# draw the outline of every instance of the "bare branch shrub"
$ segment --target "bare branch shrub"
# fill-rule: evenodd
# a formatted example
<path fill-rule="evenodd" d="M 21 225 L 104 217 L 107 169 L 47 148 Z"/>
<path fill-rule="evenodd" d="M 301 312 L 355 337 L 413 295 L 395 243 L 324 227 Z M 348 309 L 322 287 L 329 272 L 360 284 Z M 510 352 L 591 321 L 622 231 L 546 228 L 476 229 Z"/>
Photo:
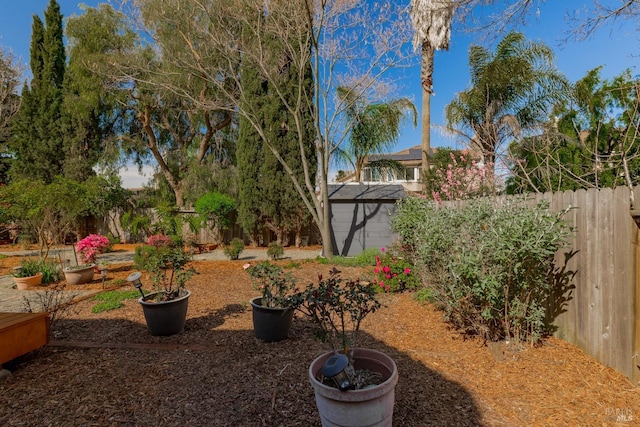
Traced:
<path fill-rule="evenodd" d="M 63 281 L 56 284 L 52 287 L 42 291 L 31 292 L 29 296 L 23 296 L 23 304 L 25 311 L 30 313 L 49 312 L 50 324 L 51 330 L 53 330 L 57 320 L 63 319 L 72 314 L 76 311 L 73 301 L 78 294 L 74 292 L 66 291 L 66 285 Z"/>

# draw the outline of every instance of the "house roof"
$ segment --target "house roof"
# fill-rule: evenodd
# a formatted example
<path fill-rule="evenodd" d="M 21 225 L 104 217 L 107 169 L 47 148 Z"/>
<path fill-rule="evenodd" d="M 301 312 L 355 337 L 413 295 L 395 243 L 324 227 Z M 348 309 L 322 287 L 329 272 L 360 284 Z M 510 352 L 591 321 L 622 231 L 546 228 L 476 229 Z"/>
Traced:
<path fill-rule="evenodd" d="M 359 184 L 343 184 L 339 185 L 328 185 L 329 199 L 333 201 L 338 200 L 398 200 L 408 197 L 402 185 L 394 184 L 377 184 L 373 185 Z"/>
<path fill-rule="evenodd" d="M 421 161 L 422 157 L 421 158 L 422 149 L 420 145 L 416 145 L 407 149 L 399 151 L 394 153 L 384 154 L 375 154 L 367 156 L 369 162 L 378 160 L 382 159 L 400 161 L 415 161 L 413 160 Z M 432 147 L 430 150 L 430 154 L 433 155 L 435 151 Z"/>

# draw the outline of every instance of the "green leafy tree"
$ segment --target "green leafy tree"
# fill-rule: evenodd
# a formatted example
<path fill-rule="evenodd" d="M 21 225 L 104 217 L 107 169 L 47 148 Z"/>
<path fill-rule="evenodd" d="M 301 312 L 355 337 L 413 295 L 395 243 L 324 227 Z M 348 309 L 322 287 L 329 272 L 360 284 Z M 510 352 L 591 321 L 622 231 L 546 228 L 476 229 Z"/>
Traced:
<path fill-rule="evenodd" d="M 163 19 L 152 19 L 155 13 L 162 13 L 164 2 L 146 0 L 141 16 L 129 17 L 106 4 L 101 5 L 96 9 L 88 7 L 83 15 L 69 19 L 67 35 L 74 46 L 83 46 L 79 60 L 88 73 L 98 74 L 104 83 L 126 100 L 120 104 L 119 150 L 140 165 L 151 162 L 157 167 L 156 180 L 162 180 L 172 193 L 172 202 L 180 208 L 185 206 L 185 194 L 190 170 L 206 165 L 209 156 L 224 165 L 230 150 L 228 146 L 220 146 L 231 139 L 216 136 L 232 124 L 233 112 L 220 110 L 216 105 L 216 96 L 210 86 L 205 85 L 198 73 L 183 73 L 176 69 L 172 62 L 185 48 L 168 15 Z M 192 9 L 185 6 L 172 17 L 194 25 Z M 178 96 L 173 87 L 180 87 L 186 96 Z M 222 58 L 218 55 L 217 60 L 232 61 L 232 56 Z"/>
<path fill-rule="evenodd" d="M 511 32 L 500 41 L 493 53 L 480 46 L 471 46 L 469 54 L 469 61 L 472 87 L 457 94 L 446 108 L 445 113 L 448 130 L 465 139 L 470 148 L 478 150 L 484 163 L 496 165 L 496 161 L 504 162 L 503 151 L 512 140 L 521 138 L 525 132 L 534 130 L 545 123 L 552 107 L 570 91 L 570 85 L 562 74 L 556 70 L 553 64 L 554 56 L 550 48 L 542 43 L 527 41 L 522 33 Z"/>
<path fill-rule="evenodd" d="M 111 204 L 105 200 L 104 183 L 101 178 L 93 177 L 85 183 L 81 183 L 58 176 L 49 184 L 41 180 L 25 179 L 14 180 L 8 185 L 0 187 L 0 197 L 2 201 L 2 218 L 7 221 L 15 221 L 27 232 L 37 236 L 41 255 L 46 258 L 52 245 L 60 243 L 66 234 L 72 231 L 77 231 L 81 217 L 102 212 Z"/>
<path fill-rule="evenodd" d="M 528 191 L 539 192 L 573 190 L 581 188 L 592 188 L 613 187 L 621 185 L 637 186 L 640 169 L 638 131 L 638 89 L 637 82 L 628 70 L 610 80 L 603 80 L 600 75 L 601 66 L 588 72 L 585 76 L 573 85 L 574 96 L 570 102 L 561 103 L 556 106 L 552 120 L 545 126 L 543 133 L 512 144 L 510 148 L 512 174 L 508 182 L 507 190 L 512 193 Z"/>
<path fill-rule="evenodd" d="M 351 88 L 338 87 L 338 96 L 345 101 L 348 120 L 347 125 L 349 129 L 349 144 L 344 147 L 338 148 L 336 157 L 338 162 L 349 163 L 354 169 L 356 182 L 361 182 L 362 171 L 369 155 L 390 151 L 399 138 L 401 125 L 408 112 L 412 118 L 413 125 L 417 126 L 417 110 L 411 101 L 406 98 L 395 99 L 388 102 L 379 102 L 369 103 L 364 99 L 356 94 Z M 387 161 L 369 161 L 368 166 L 375 169 L 390 168 L 405 169 L 400 163 L 394 164 Z"/>
<path fill-rule="evenodd" d="M 231 220 L 230 215 L 235 211 L 237 204 L 236 200 L 227 195 L 217 192 L 209 192 L 199 198 L 195 204 L 195 210 L 201 217 L 204 222 L 211 222 L 218 231 L 218 240 L 220 241 L 223 233 L 231 224 Z"/>
<path fill-rule="evenodd" d="M 54 0 L 50 1 L 45 13 L 45 23 L 35 14 L 33 18 L 30 52 L 30 66 L 33 77 L 29 84 L 24 85 L 22 93 L 22 102 L 16 118 L 11 147 L 14 157 L 10 171 L 10 175 L 15 178 L 29 178 L 42 180 L 46 183 L 51 183 L 55 176 L 62 173 L 64 162 L 64 130 L 61 124 L 63 120 L 63 85 L 65 77 L 66 58 L 63 39 L 62 17 L 58 3 Z"/>
<path fill-rule="evenodd" d="M 125 110 L 119 107 L 127 102 L 122 90 L 116 90 L 104 76 L 96 70 L 95 65 L 104 53 L 111 49 L 116 41 L 103 31 L 92 31 L 96 16 L 89 13 L 85 20 L 70 19 L 66 29 L 67 36 L 70 41 L 68 46 L 69 62 L 65 77 L 64 94 L 65 132 L 66 136 L 64 170 L 65 176 L 72 179 L 83 180 L 94 174 L 93 167 L 99 163 L 106 172 L 114 172 L 120 164 L 120 153 L 115 143 L 122 128 Z"/>
<path fill-rule="evenodd" d="M 11 156 L 9 151 L 8 144 L 11 133 L 11 122 L 18 111 L 20 104 L 20 97 L 17 92 L 20 82 L 21 68 L 11 53 L 6 51 L 0 46 L 0 183 L 7 183 L 7 173 Z"/>

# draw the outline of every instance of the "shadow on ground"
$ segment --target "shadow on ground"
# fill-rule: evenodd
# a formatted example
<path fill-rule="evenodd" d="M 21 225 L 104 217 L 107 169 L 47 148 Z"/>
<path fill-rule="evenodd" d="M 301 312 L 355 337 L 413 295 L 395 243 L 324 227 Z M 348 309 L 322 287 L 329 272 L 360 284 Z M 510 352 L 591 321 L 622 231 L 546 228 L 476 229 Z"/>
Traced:
<path fill-rule="evenodd" d="M 161 426 L 314 426 L 320 424 L 312 390 L 307 377 L 308 366 L 315 357 L 327 350 L 325 345 L 313 339 L 312 325 L 304 319 L 295 318 L 289 339 L 274 343 L 266 343 L 256 340 L 251 329 L 224 329 L 239 316 L 247 316 L 247 309 L 241 305 L 230 304 L 199 317 L 189 318 L 183 333 L 170 337 L 149 337 L 145 324 L 122 319 L 61 320 L 56 327 L 63 338 L 56 346 L 49 346 L 18 360 L 13 375 L 0 382 L 0 426 L 77 425 L 108 426 L 116 425 Z M 390 355 L 398 365 L 399 375 L 394 412 L 394 426 L 469 426 L 482 424 L 475 400 L 465 388 L 414 360 L 407 354 L 390 347 L 362 332 L 359 346 L 377 349 Z M 76 341 L 80 336 L 85 344 Z"/>

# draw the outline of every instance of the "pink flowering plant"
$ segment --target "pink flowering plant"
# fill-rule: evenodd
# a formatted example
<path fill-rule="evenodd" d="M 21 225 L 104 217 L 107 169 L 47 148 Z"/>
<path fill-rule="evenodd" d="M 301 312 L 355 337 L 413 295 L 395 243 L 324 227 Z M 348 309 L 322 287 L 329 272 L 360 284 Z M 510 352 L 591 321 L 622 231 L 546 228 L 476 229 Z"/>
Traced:
<path fill-rule="evenodd" d="M 152 235 L 148 237 L 147 242 L 148 245 L 153 246 L 157 248 L 168 246 L 172 246 L 173 245 L 173 241 L 167 236 L 163 234 L 155 234 L 157 235 Z"/>
<path fill-rule="evenodd" d="M 82 262 L 85 264 L 91 264 L 96 262 L 96 255 L 109 251 L 111 247 L 111 243 L 107 237 L 97 234 L 91 234 L 77 242 L 76 247 L 77 252 L 80 254 Z"/>
<path fill-rule="evenodd" d="M 462 150 L 458 155 L 453 151 L 450 152 L 450 161 L 445 168 L 436 169 L 431 183 L 433 199 L 437 202 L 445 200 L 462 200 L 484 195 L 488 192 L 493 173 L 493 164 L 484 164 L 475 160 L 472 156 L 470 150 Z"/>
<path fill-rule="evenodd" d="M 290 273 L 286 273 L 278 266 L 266 261 L 253 265 L 249 263 L 242 266 L 252 279 L 254 288 L 260 291 L 262 295 L 261 305 L 265 307 L 274 308 L 284 308 L 289 307 L 293 304 L 291 299 L 296 286 L 296 281 Z"/>
<path fill-rule="evenodd" d="M 396 254 L 394 249 L 388 250 L 383 247 L 380 255 L 376 255 L 376 266 L 374 270 L 375 276 L 374 282 L 380 290 L 388 292 L 400 292 L 408 290 L 416 290 L 420 284 L 419 278 L 414 271 L 414 267 L 410 262 Z"/>

